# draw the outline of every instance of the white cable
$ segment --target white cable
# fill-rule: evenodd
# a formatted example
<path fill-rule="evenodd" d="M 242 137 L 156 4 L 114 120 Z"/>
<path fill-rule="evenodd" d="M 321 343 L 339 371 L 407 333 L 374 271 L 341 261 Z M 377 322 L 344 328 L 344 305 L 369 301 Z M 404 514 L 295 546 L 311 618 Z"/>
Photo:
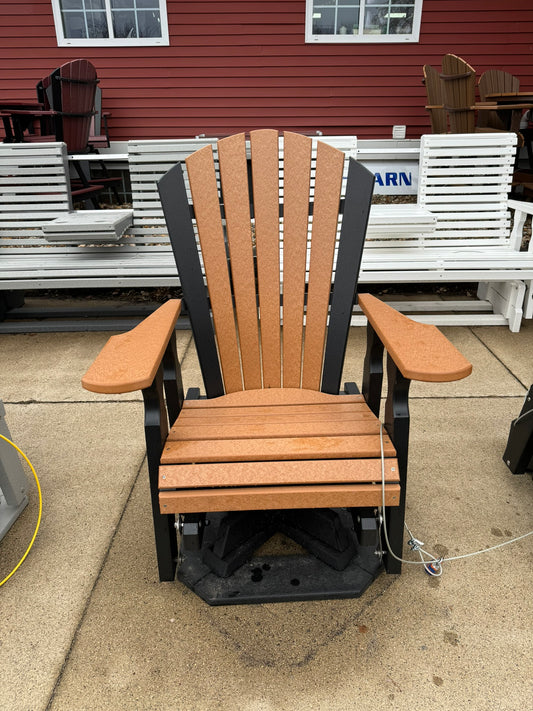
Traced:
<path fill-rule="evenodd" d="M 420 561 L 406 560 L 398 556 L 392 551 L 389 540 L 385 512 L 385 463 L 383 439 L 383 426 L 380 422 L 381 473 L 382 483 L 382 522 L 385 541 L 389 554 L 398 561 L 406 564 L 423 565 L 427 573 L 438 578 L 442 573 L 442 563 L 452 561 L 468 558 L 495 550 L 533 535 L 533 531 L 524 534 L 495 545 L 488 548 L 465 554 L 454 556 L 437 558 L 422 548 L 423 543 L 414 538 L 406 523 L 403 524 L 411 537 L 409 543 L 412 550 L 418 552 L 421 559 Z M 429 560 L 424 560 L 423 555 L 429 556 Z"/>

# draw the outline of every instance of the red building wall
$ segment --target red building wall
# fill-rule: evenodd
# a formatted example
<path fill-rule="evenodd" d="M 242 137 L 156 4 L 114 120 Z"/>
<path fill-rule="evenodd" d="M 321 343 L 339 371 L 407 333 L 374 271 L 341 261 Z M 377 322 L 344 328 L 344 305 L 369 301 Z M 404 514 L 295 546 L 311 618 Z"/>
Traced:
<path fill-rule="evenodd" d="M 488 68 L 501 68 L 520 77 L 523 90 L 533 90 L 533 2 L 523 0 L 424 0 L 419 43 L 391 44 L 304 44 L 305 0 L 217 0 L 205 1 L 167 0 L 170 40 L 169 47 L 126 47 L 58 48 L 50 1 L 18 2 L 0 0 L 0 97 L 33 99 L 36 81 L 64 62 L 81 56 L 95 63 L 104 99 L 104 109 L 112 112 L 110 128 L 112 140 L 223 134 L 260 127 L 308 131 L 322 130 L 326 134 L 355 134 L 362 138 L 390 138 L 392 124 L 406 124 L 408 138 L 430 131 L 422 80 L 422 64 L 439 65 L 443 53 L 454 52 L 469 61 L 480 74 Z"/>

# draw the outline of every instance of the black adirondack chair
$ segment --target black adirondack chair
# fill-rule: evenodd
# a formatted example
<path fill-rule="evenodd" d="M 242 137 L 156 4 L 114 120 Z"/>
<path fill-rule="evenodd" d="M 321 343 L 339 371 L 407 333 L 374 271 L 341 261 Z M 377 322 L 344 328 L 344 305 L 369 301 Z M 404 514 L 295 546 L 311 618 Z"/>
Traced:
<path fill-rule="evenodd" d="M 360 394 L 354 383 L 345 385 L 340 395 L 341 377 L 372 193 L 373 175 L 350 159 L 345 197 L 340 201 L 345 154 L 319 141 L 315 161 L 310 137 L 285 132 L 281 163 L 277 131 L 261 130 L 250 133 L 251 160 L 242 134 L 219 140 L 217 165 L 210 146 L 196 152 L 160 180 L 160 193 L 202 371 L 206 398 L 193 389 L 184 397 L 173 334 L 181 303 L 169 300 L 132 332 L 111 338 L 82 380 L 85 389 L 112 394 L 142 389 L 146 408 L 145 430 L 160 580 L 179 579 L 211 604 L 351 597 L 360 595 L 384 567 L 390 573 L 400 573 L 403 539 L 409 428 L 408 394 L 410 379 L 445 381 L 466 377 L 472 367 L 435 327 L 416 323 L 366 293 L 358 301 L 368 318 L 368 345 Z M 307 551 L 300 555 L 278 555 L 279 549 L 256 551 L 278 531 L 294 540 Z M 387 351 L 388 390 L 383 429 L 379 419 L 385 347 Z"/>

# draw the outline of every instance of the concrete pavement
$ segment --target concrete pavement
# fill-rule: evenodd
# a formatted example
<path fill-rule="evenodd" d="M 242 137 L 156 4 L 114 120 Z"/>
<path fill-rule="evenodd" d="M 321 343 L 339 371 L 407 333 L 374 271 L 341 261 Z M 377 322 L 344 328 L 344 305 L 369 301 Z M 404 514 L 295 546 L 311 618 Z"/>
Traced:
<path fill-rule="evenodd" d="M 143 438 L 141 395 L 97 396 L 81 389 L 80 377 L 109 336 L 104 333 L 0 335 L 0 393 L 13 439 L 32 460 L 41 481 L 44 503 L 42 527 L 27 561 L 0 591 L 0 709 L 8 711 L 165 710 L 241 709 L 247 711 L 398 709 L 518 711 L 530 706 L 533 689 L 531 671 L 533 537 L 481 556 L 446 564 L 441 578 L 431 578 L 418 567 L 405 565 L 401 577 L 381 576 L 359 600 L 210 608 L 180 583 L 160 584 L 157 579 Z M 412 418 L 407 520 L 413 533 L 438 555 L 455 555 L 486 548 L 533 529 L 533 483 L 530 476 L 512 476 L 501 460 L 511 420 L 516 417 L 533 376 L 533 324 L 527 323 L 517 335 L 504 328 L 448 328 L 443 330 L 475 365 L 471 378 L 452 384 L 412 384 Z M 0 580 L 12 569 L 31 537 L 37 513 L 37 495 L 32 484 L 29 506 L 0 544 Z M 199 371 L 190 331 L 177 331 L 186 387 L 199 384 Z M 350 339 L 344 379 L 360 381 L 365 329 L 353 328 Z"/>

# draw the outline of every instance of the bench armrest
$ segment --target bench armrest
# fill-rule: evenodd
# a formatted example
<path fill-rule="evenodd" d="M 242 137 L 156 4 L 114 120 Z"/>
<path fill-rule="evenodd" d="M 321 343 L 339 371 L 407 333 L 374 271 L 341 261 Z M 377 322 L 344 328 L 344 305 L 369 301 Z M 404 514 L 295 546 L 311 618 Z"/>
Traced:
<path fill-rule="evenodd" d="M 149 386 L 153 381 L 173 332 L 181 307 L 181 300 L 174 299 L 168 301 L 129 332 L 111 337 L 81 380 L 83 387 L 90 391 L 111 394 L 125 393 L 143 389 Z"/>
<path fill-rule="evenodd" d="M 466 359 L 435 326 L 416 322 L 402 314 L 370 294 L 360 294 L 358 303 L 378 336 L 401 373 L 406 379 L 433 382 L 445 382 L 457 380 L 467 377 L 472 372 L 472 366 Z"/>
<path fill-rule="evenodd" d="M 520 251 L 523 238 L 524 227 L 525 221 L 528 215 L 533 215 L 533 203 L 525 201 L 509 199 L 507 202 L 508 207 L 514 211 L 513 228 L 510 237 L 511 245 L 513 249 Z M 528 249 L 529 253 L 533 251 L 533 239 L 530 239 Z M 533 178 L 531 182 L 533 183 Z"/>

